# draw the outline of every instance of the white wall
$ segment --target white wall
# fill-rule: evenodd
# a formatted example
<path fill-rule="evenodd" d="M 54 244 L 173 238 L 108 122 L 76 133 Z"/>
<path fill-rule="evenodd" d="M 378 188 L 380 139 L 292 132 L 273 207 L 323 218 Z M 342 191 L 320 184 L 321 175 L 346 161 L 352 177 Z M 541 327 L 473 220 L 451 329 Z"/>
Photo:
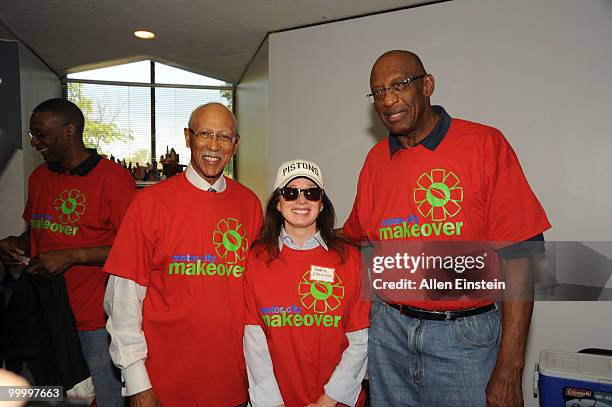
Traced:
<path fill-rule="evenodd" d="M 61 83 L 58 77 L 51 71 L 32 53 L 21 44 L 20 51 L 21 104 L 22 120 L 23 172 L 24 179 L 27 180 L 32 172 L 43 160 L 41 154 L 30 146 L 30 138 L 27 132 L 29 125 L 29 120 L 33 109 L 39 104 L 45 100 L 62 96 Z M 25 192 L 27 200 L 27 186 Z"/>
<path fill-rule="evenodd" d="M 369 148 L 383 133 L 364 94 L 368 91 L 369 72 L 374 59 L 389 48 L 411 49 L 420 54 L 427 68 L 437 78 L 437 89 L 431 101 L 444 105 L 451 115 L 491 124 L 501 129 L 517 151 L 530 181 L 555 224 L 549 238 L 605 239 L 612 220 L 604 217 L 612 200 L 611 183 L 601 184 L 612 147 L 612 138 L 605 136 L 612 124 L 609 95 L 612 90 L 609 68 L 612 58 L 608 42 L 612 33 L 612 3 L 605 0 L 578 2 L 571 0 L 456 0 L 407 10 L 270 35 L 270 172 L 285 158 L 300 154 L 320 161 L 327 174 L 341 221 L 347 216 L 355 191 L 356 175 Z M 596 199 L 589 193 L 595 186 L 597 190 Z"/>
<path fill-rule="evenodd" d="M 490 124 L 502 130 L 516 150 L 533 189 L 545 208 L 554 228 L 545 236 L 549 240 L 608 240 L 612 224 L 612 186 L 609 161 L 612 156 L 612 77 L 609 70 L 612 65 L 612 2 L 607 0 L 457 0 L 400 11 L 270 35 L 269 90 L 269 184 L 278 165 L 284 160 L 298 156 L 320 162 L 341 223 L 346 219 L 354 199 L 358 173 L 369 148 L 385 134 L 366 98 L 370 68 L 377 56 L 390 49 L 409 49 L 421 55 L 427 70 L 436 77 L 436 90 L 431 102 L 443 105 L 451 115 Z M 527 358 L 525 387 L 526 405 L 537 405 L 531 397 L 531 370 L 541 349 L 550 348 L 572 351 L 585 347 L 611 347 L 612 329 L 609 303 L 549 303 L 536 304 Z"/>
<path fill-rule="evenodd" d="M 267 174 L 268 170 L 268 90 L 269 84 L 268 39 L 262 45 L 237 88 L 236 105 L 239 130 L 241 137 L 237 155 L 238 180 L 246 185 L 256 193 L 264 206 L 269 194 Z"/>
<path fill-rule="evenodd" d="M 21 218 L 27 197 L 27 181 L 31 173 L 42 160 L 40 154 L 30 147 L 27 132 L 29 125 L 29 119 L 32 109 L 41 102 L 52 97 L 61 97 L 61 81 L 40 60 L 20 43 L 19 50 L 19 64 L 21 99 L 21 107 L 22 149 L 16 150 L 0 177 L 0 238 L 10 235 L 19 234 L 25 230 L 25 224 Z M 0 25 L 0 39 L 15 39 Z"/>

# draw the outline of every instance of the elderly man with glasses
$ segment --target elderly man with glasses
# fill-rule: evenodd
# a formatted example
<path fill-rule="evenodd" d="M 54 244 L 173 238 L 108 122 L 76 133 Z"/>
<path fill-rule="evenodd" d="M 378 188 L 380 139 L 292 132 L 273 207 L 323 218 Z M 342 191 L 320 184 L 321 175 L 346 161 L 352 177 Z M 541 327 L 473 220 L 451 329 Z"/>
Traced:
<path fill-rule="evenodd" d="M 75 317 L 79 341 L 95 387 L 97 406 L 123 406 L 119 375 L 112 363 L 108 352 L 109 338 L 105 328 L 106 318 L 103 308 L 103 298 L 107 278 L 101 270 L 117 233 L 124 213 L 136 190 L 134 180 L 126 170 L 113 162 L 100 156 L 95 150 L 86 148 L 83 141 L 84 117 L 80 109 L 69 101 L 57 98 L 44 101 L 34 109 L 30 119 L 31 146 L 40 152 L 46 162 L 36 168 L 30 177 L 28 185 L 28 199 L 23 217 L 29 229 L 18 237 L 10 237 L 0 241 L 0 260 L 8 265 L 27 264 L 22 283 L 33 275 L 38 275 L 35 285 L 48 287 L 58 282 L 59 276 L 63 276 L 70 305 Z M 65 328 L 57 327 L 64 320 L 53 307 L 52 323 L 42 324 L 40 332 L 56 332 L 64 328 L 62 337 L 53 339 L 58 365 L 72 360 L 65 348 L 71 337 Z M 47 364 L 43 370 L 36 368 L 37 360 L 28 360 L 37 385 L 60 384 L 71 372 L 52 373 L 47 370 L 53 364 Z M 46 379 L 38 380 L 37 373 L 45 372 Z M 50 356 L 48 351 L 42 351 L 41 357 L 46 358 Z M 50 315 L 47 308 L 41 315 Z M 50 301 L 57 306 L 58 301 Z"/>
<path fill-rule="evenodd" d="M 478 295 L 464 291 L 448 293 L 426 287 L 417 295 L 418 290 L 376 290 L 382 300 L 372 305 L 369 345 L 369 372 L 372 406 L 523 406 L 521 387 L 525 350 L 533 306 L 531 271 L 534 254 L 544 250 L 543 233 L 550 225 L 542 208 L 529 186 L 514 152 L 500 131 L 491 127 L 451 117 L 441 106 L 431 106 L 430 99 L 434 91 L 434 77 L 425 70 L 419 56 L 407 51 L 388 51 L 378 58 L 371 71 L 369 96 L 380 119 L 389 132 L 389 136 L 371 148 L 359 177 L 357 194 L 351 214 L 343 227 L 344 236 L 355 242 L 376 242 L 376 250 L 390 250 L 390 244 L 402 242 L 404 248 L 419 246 L 419 250 L 408 254 L 425 258 L 427 248 L 436 247 L 435 254 L 444 256 L 444 249 L 452 260 L 465 260 L 458 251 L 434 242 L 472 241 L 489 249 L 488 264 L 502 271 L 506 288 L 497 298 L 489 292 Z M 432 270 L 420 268 L 415 276 L 415 283 L 422 282 Z M 498 312 L 496 301 L 501 298 L 502 315 Z M 458 270 L 444 270 L 447 275 L 455 275 Z"/>
<path fill-rule="evenodd" d="M 190 164 L 185 172 L 144 190 L 136 196 L 129 208 L 104 270 L 111 275 L 105 298 L 105 309 L 109 315 L 108 328 L 112 336 L 111 354 L 116 365 L 121 368 L 126 387 L 125 394 L 130 395 L 132 406 L 197 406 L 234 407 L 247 402 L 247 379 L 242 347 L 244 312 L 243 278 L 246 255 L 262 224 L 262 208 L 254 192 L 222 174 L 236 150 L 239 142 L 234 115 L 222 104 L 212 103 L 195 108 L 184 131 L 186 144 L 191 150 Z"/>

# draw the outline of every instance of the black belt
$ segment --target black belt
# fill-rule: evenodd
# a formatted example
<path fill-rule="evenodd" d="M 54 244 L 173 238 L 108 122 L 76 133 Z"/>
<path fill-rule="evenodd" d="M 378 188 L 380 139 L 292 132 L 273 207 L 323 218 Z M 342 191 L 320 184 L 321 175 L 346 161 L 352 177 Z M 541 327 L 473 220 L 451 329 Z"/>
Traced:
<path fill-rule="evenodd" d="M 443 311 L 431 311 L 400 304 L 386 303 L 390 306 L 398 310 L 401 314 L 409 316 L 413 318 L 429 320 L 455 320 L 459 318 L 472 316 L 484 313 L 496 308 L 494 303 L 480 307 L 461 310 Z"/>

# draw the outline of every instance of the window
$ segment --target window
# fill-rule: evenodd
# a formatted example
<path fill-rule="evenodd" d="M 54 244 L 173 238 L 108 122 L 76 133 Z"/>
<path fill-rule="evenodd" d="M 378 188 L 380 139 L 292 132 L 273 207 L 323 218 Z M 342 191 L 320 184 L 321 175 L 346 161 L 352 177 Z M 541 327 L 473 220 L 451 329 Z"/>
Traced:
<path fill-rule="evenodd" d="M 145 60 L 146 61 L 141 61 L 86 71 L 67 75 L 68 80 L 72 79 L 105 81 L 116 82 L 151 83 L 150 68 L 151 61 Z"/>
<path fill-rule="evenodd" d="M 67 75 L 66 84 L 67 98 L 79 106 L 85 115 L 84 139 L 86 146 L 97 149 L 99 153 L 142 165 L 150 163 L 153 155 L 159 163 L 160 155 L 165 155 L 167 150 L 174 148 L 179 157 L 179 163 L 185 165 L 189 163 L 191 153 L 185 144 L 183 128 L 187 126 L 189 115 L 199 105 L 210 102 L 219 102 L 231 109 L 233 102 L 232 85 L 227 83 L 156 62 L 148 61 L 142 61 L 133 63 L 72 74 Z M 233 176 L 233 160 L 226 169 L 227 176 Z M 152 75 L 156 80 L 151 81 Z"/>
<path fill-rule="evenodd" d="M 84 141 L 87 147 L 97 149 L 99 153 L 125 160 L 129 162 L 144 164 L 151 161 L 151 104 L 150 89 L 146 87 L 107 85 L 84 83 L 68 83 L 67 89 L 68 99 L 79 106 L 85 117 Z"/>

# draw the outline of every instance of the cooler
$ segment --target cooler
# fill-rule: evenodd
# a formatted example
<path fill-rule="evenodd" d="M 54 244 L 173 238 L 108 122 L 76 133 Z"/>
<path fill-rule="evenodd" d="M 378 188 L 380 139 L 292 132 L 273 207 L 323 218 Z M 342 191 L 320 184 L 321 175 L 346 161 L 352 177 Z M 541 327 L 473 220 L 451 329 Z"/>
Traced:
<path fill-rule="evenodd" d="M 542 351 L 534 375 L 534 395 L 539 396 L 540 406 L 545 407 L 612 407 L 612 357 L 599 355 L 551 351 Z"/>

